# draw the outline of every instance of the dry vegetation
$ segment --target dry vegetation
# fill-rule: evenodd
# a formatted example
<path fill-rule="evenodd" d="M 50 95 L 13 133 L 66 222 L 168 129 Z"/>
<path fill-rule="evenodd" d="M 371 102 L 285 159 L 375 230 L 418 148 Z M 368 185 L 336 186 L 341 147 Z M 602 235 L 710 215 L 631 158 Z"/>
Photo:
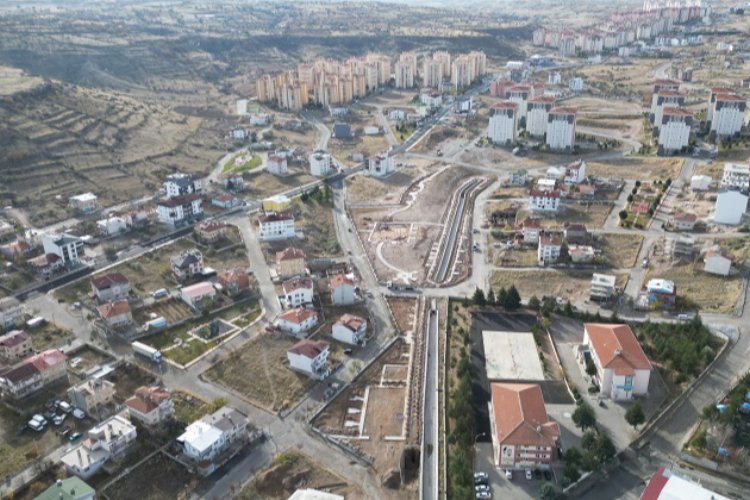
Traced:
<path fill-rule="evenodd" d="M 560 296 L 572 302 L 582 302 L 588 299 L 592 273 L 581 271 L 554 270 L 525 271 L 495 271 L 492 275 L 490 281 L 491 286 L 496 289 L 503 287 L 508 288 L 512 285 L 516 286 L 523 300 L 526 300 L 535 294 L 539 299 L 543 296 Z M 627 280 L 627 274 L 617 274 L 617 287 L 624 287 Z"/>
<path fill-rule="evenodd" d="M 694 264 L 680 265 L 658 271 L 650 270 L 645 280 L 659 278 L 674 281 L 677 292 L 678 300 L 682 299 L 688 307 L 696 306 L 701 312 L 727 314 L 735 311 L 741 290 L 742 280 L 740 276 L 736 275 L 725 277 L 707 273 L 702 270 L 703 264 L 699 262 Z"/>
<path fill-rule="evenodd" d="M 670 178 L 675 179 L 678 175 L 682 166 L 683 160 L 678 158 L 657 158 L 635 157 L 626 157 L 622 158 L 610 160 L 606 163 L 592 162 L 587 162 L 587 174 L 603 178 L 616 178 L 642 180 L 653 180 Z"/>
<path fill-rule="evenodd" d="M 601 234 L 599 238 L 597 245 L 602 251 L 603 256 L 608 265 L 616 269 L 622 269 L 634 267 L 644 238 L 640 235 L 608 234 Z"/>

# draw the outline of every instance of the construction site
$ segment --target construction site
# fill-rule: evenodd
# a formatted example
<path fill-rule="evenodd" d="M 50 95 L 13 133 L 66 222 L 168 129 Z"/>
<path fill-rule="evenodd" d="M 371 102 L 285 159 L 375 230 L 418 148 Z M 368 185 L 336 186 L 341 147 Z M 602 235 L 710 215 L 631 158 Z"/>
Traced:
<path fill-rule="evenodd" d="M 444 285 L 455 283 L 469 275 L 471 262 L 471 232 L 469 223 L 474 199 L 490 182 L 490 178 L 477 176 L 475 171 L 467 168 L 445 166 L 414 181 L 402 194 L 397 205 L 349 204 L 349 212 L 379 281 L 410 285 L 430 283 Z M 454 187 L 447 204 L 445 186 Z"/>
<path fill-rule="evenodd" d="M 402 335 L 394 337 L 374 360 L 361 371 L 359 375 L 322 409 L 311 421 L 313 428 L 372 467 L 386 490 L 387 498 L 412 498 L 416 490 L 419 465 L 424 355 L 424 299 L 401 299 L 389 297 L 389 306 L 393 312 L 398 314 L 398 322 Z"/>

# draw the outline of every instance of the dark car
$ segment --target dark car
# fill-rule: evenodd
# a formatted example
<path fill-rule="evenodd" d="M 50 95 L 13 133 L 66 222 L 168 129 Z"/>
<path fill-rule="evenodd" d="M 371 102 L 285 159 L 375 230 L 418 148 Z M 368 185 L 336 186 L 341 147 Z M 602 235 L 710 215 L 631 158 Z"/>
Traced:
<path fill-rule="evenodd" d="M 541 479 L 542 475 L 542 473 L 540 469 L 535 469 L 534 471 L 534 475 L 536 479 Z"/>
<path fill-rule="evenodd" d="M 550 481 L 552 477 L 552 476 L 549 470 L 544 470 L 543 473 L 545 480 Z"/>
<path fill-rule="evenodd" d="M 73 433 L 68 436 L 68 441 L 72 443 L 83 437 L 83 434 L 82 433 L 77 431 Z"/>

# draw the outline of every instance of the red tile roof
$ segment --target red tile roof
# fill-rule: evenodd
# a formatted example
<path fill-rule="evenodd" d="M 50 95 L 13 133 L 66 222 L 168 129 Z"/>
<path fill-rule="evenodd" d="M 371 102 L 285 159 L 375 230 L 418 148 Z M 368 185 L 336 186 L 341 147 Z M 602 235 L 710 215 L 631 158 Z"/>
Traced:
<path fill-rule="evenodd" d="M 64 363 L 67 357 L 60 349 L 51 349 L 42 352 L 33 357 L 28 359 L 27 361 L 33 364 L 41 372 L 42 372 L 61 363 Z"/>
<path fill-rule="evenodd" d="M 697 215 L 692 213 L 682 212 L 680 212 L 673 216 L 674 220 L 689 222 L 693 222 L 697 221 Z"/>
<path fill-rule="evenodd" d="M 577 108 L 573 107 L 555 107 L 550 110 L 549 114 L 571 114 L 575 115 L 577 112 Z"/>
<path fill-rule="evenodd" d="M 130 312 L 131 309 L 127 300 L 118 300 L 112 303 L 104 304 L 98 306 L 98 311 L 100 316 L 105 319 L 119 316 Z"/>
<path fill-rule="evenodd" d="M 91 282 L 94 287 L 99 290 L 103 290 L 108 289 L 113 286 L 118 285 L 128 284 L 129 282 L 128 278 L 120 272 L 116 272 L 114 273 L 110 273 L 97 277 L 93 278 Z"/>
<path fill-rule="evenodd" d="M 334 276 L 330 279 L 330 285 L 331 289 L 335 289 L 339 286 L 346 284 L 347 285 L 354 286 L 354 281 L 349 278 L 343 274 L 339 274 Z"/>
<path fill-rule="evenodd" d="M 633 374 L 635 369 L 651 370 L 651 364 L 629 326 L 625 324 L 617 325 L 607 324 L 585 323 L 584 327 L 588 335 L 592 349 L 596 352 L 597 356 L 603 367 L 612 369 L 616 375 L 624 375 Z"/>
<path fill-rule="evenodd" d="M 25 342 L 29 339 L 29 335 L 25 331 L 21 330 L 13 330 L 1 336 L 0 337 L 0 346 L 3 346 L 7 348 L 11 348 L 21 344 Z"/>
<path fill-rule="evenodd" d="M 170 394 L 167 390 L 157 386 L 148 387 L 146 386 L 141 386 L 135 390 L 135 392 L 133 396 L 125 401 L 125 405 L 143 414 L 147 414 L 157 408 L 164 401 L 170 398 Z"/>
<path fill-rule="evenodd" d="M 264 223 L 280 221 L 293 220 L 294 218 L 291 212 L 287 211 L 279 212 L 275 212 L 271 211 L 260 215 L 258 219 L 260 223 Z"/>
<path fill-rule="evenodd" d="M 315 358 L 329 346 L 329 343 L 322 340 L 314 341 L 307 339 L 303 339 L 290 348 L 287 352 L 304 356 L 311 359 Z"/>
<path fill-rule="evenodd" d="M 188 204 L 201 199 L 201 195 L 197 193 L 188 194 L 177 196 L 170 198 L 159 200 L 157 203 L 157 205 L 171 208 Z"/>
<path fill-rule="evenodd" d="M 283 282 L 282 287 L 284 293 L 288 294 L 293 292 L 299 289 L 313 289 L 313 284 L 312 279 L 306 277 L 302 278 L 300 277 L 296 277 Z"/>
<path fill-rule="evenodd" d="M 518 108 L 518 103 L 512 102 L 500 102 L 502 103 L 497 103 L 493 105 L 492 104 L 492 109 L 514 109 L 514 110 Z"/>
<path fill-rule="evenodd" d="M 561 193 L 559 189 L 551 190 L 544 190 L 536 188 L 532 188 L 529 193 L 530 196 L 535 197 L 557 198 L 561 198 Z"/>
<path fill-rule="evenodd" d="M 680 116 L 688 116 L 692 117 L 693 115 L 691 112 L 681 108 L 671 107 L 667 107 L 663 109 L 663 115 Z"/>
<path fill-rule="evenodd" d="M 536 446 L 549 446 L 554 447 L 560 435 L 560 430 L 558 424 L 549 420 L 544 403 L 540 386 L 533 384 L 493 383 L 491 387 L 491 395 L 495 424 L 495 433 L 500 444 L 506 444 Z"/>
<path fill-rule="evenodd" d="M 245 270 L 238 268 L 225 270 L 218 274 L 217 279 L 222 285 L 226 287 L 230 285 L 240 288 L 248 288 L 250 285 L 250 278 Z"/>
<path fill-rule="evenodd" d="M 303 308 L 296 308 L 287 311 L 283 313 L 279 316 L 279 319 L 288 322 L 297 324 L 301 324 L 306 320 L 312 317 L 317 317 L 317 313 L 315 310 Z"/>
<path fill-rule="evenodd" d="M 343 325 L 354 331 L 358 330 L 362 325 L 366 324 L 366 320 L 358 316 L 346 313 L 340 317 L 340 319 L 335 323 L 338 324 Z"/>
<path fill-rule="evenodd" d="M 524 229 L 527 228 L 537 228 L 541 227 L 541 219 L 537 218 L 528 217 L 523 221 L 523 225 Z"/>

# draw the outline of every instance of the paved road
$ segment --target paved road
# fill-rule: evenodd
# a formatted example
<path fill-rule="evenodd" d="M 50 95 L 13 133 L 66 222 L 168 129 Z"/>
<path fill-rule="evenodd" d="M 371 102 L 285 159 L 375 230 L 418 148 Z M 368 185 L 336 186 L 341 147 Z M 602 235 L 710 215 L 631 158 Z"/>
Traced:
<path fill-rule="evenodd" d="M 438 365 L 437 361 L 438 355 L 438 314 L 433 302 L 432 309 L 429 313 L 429 319 L 426 333 L 427 337 L 425 345 L 426 352 L 425 385 L 423 412 L 423 447 L 420 493 L 421 500 L 431 500 L 437 498 L 438 486 L 438 464 L 439 460 L 438 431 Z"/>

